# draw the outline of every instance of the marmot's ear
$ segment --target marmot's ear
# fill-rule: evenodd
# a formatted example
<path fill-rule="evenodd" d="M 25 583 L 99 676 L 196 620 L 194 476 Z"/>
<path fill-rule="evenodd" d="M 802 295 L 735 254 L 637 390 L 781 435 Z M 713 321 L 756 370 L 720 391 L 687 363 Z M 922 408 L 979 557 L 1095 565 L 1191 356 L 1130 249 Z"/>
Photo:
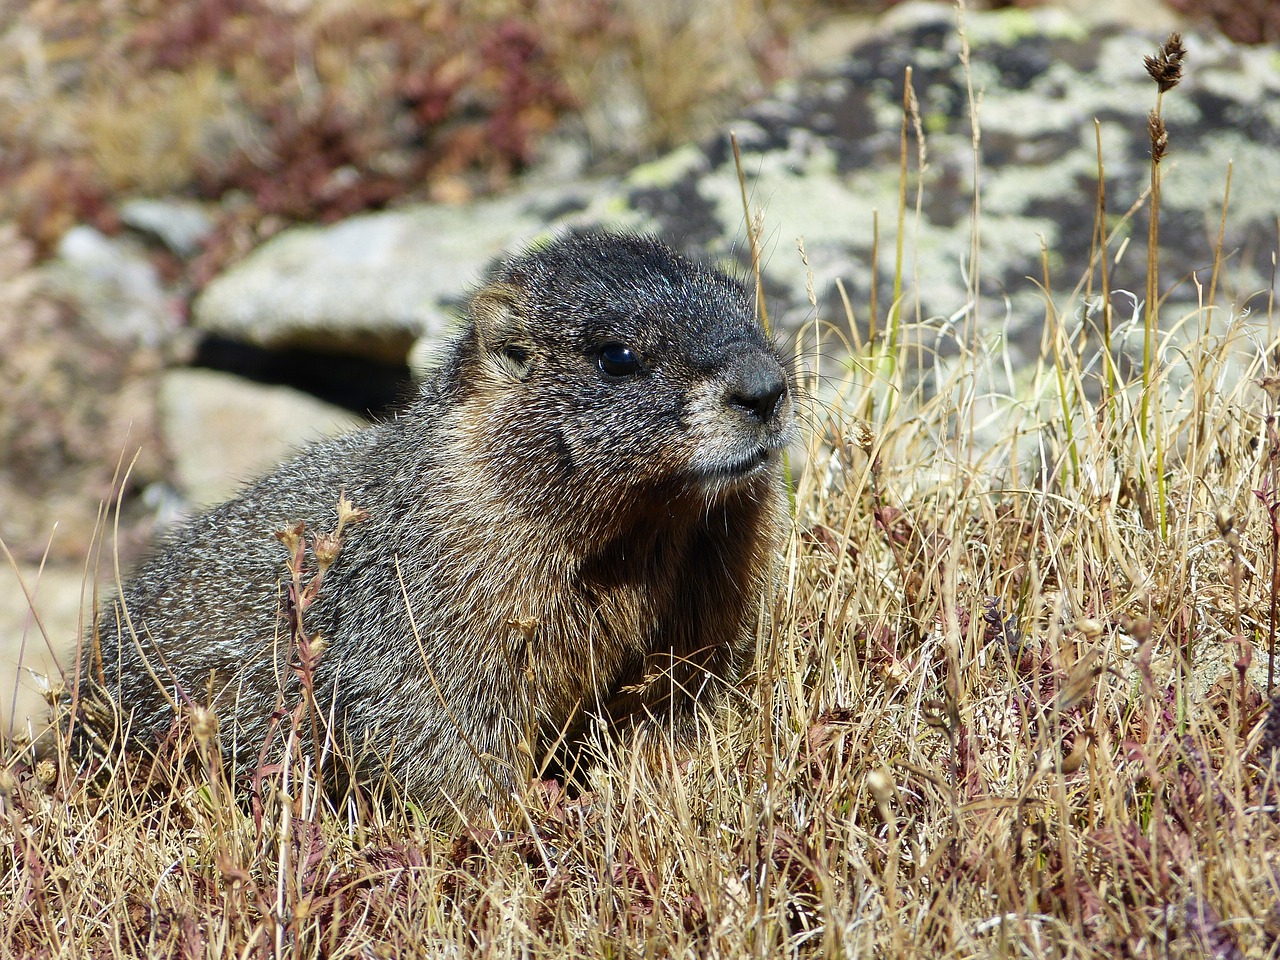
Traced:
<path fill-rule="evenodd" d="M 524 296 L 520 288 L 511 284 L 496 282 L 487 285 L 477 292 L 472 299 L 470 307 L 476 333 L 477 345 L 482 352 L 495 360 L 502 369 L 516 379 L 522 380 L 528 377 L 532 368 L 533 353 L 523 314 Z"/>
<path fill-rule="evenodd" d="M 523 291 L 516 285 L 493 281 L 476 292 L 470 301 L 470 311 L 476 326 L 478 337 L 486 344 L 505 339 L 518 332 L 523 333 L 524 323 L 521 315 L 524 298 Z"/>

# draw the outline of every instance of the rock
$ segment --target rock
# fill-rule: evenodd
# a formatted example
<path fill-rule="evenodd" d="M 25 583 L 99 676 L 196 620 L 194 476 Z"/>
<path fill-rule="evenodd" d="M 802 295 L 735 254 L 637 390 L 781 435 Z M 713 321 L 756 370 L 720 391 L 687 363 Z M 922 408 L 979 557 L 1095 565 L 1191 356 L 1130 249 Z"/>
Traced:
<path fill-rule="evenodd" d="M 185 259 L 195 256 L 214 229 L 214 221 L 200 204 L 171 198 L 163 199 L 139 198 L 125 202 L 120 206 L 119 213 L 122 222 L 135 231 L 157 239 L 176 255 Z"/>
<path fill-rule="evenodd" d="M 904 72 L 911 66 L 928 156 L 921 174 L 914 137 L 910 143 L 903 262 L 904 316 L 936 319 L 941 338 L 968 313 L 974 165 L 968 87 L 952 5 L 911 2 L 895 9 L 837 62 L 803 79 L 786 83 L 727 127 L 737 133 L 752 206 L 764 212 L 764 282 L 772 316 L 790 331 L 813 317 L 806 272 L 794 245 L 802 238 L 814 281 L 819 316 L 842 325 L 847 321 L 835 281 L 841 280 L 865 330 L 876 262 L 880 326 L 892 301 L 896 258 Z M 457 303 L 493 255 L 548 228 L 587 222 L 656 231 L 678 246 L 749 269 L 738 176 L 728 138 L 724 135 L 641 166 L 622 181 L 519 194 L 458 209 L 431 205 L 354 219 L 334 227 L 289 230 L 212 284 L 196 308 L 201 328 L 263 346 L 303 342 L 402 360 L 414 339 L 412 364 L 421 369 Z M 981 133 L 980 314 L 988 332 L 1005 329 L 1016 351 L 1036 352 L 1046 309 L 1041 289 L 1041 240 L 1047 248 L 1051 286 L 1058 311 L 1079 311 L 1071 295 L 1088 270 L 1097 188 L 1095 118 L 1101 126 L 1110 226 L 1137 204 L 1109 247 L 1112 291 L 1145 291 L 1147 212 L 1140 200 L 1151 178 L 1147 118 L 1157 93 L 1141 62 L 1165 36 L 1056 9 L 1013 9 L 965 16 Z M 1196 304 L 1194 276 L 1207 286 L 1229 161 L 1234 160 L 1232 198 L 1223 248 L 1232 258 L 1219 280 L 1219 303 L 1241 305 L 1269 286 L 1280 196 L 1280 72 L 1274 52 L 1189 33 L 1185 79 L 1162 99 L 1171 146 L 1163 168 L 1161 285 L 1168 317 Z M 1132 312 L 1132 300 L 1116 293 L 1123 320 Z M 917 181 L 921 184 L 921 213 L 915 213 Z"/>
<path fill-rule="evenodd" d="M 192 507 L 216 503 L 230 497 L 243 483 L 262 474 L 289 455 L 292 450 L 321 437 L 357 428 L 365 423 L 360 417 L 287 387 L 259 385 L 225 373 L 194 369 L 177 369 L 163 374 L 160 387 L 160 413 L 162 430 L 174 461 L 174 479 L 181 493 Z"/>
<path fill-rule="evenodd" d="M 150 521 L 137 508 L 135 491 L 162 478 L 168 466 L 156 434 L 154 374 L 163 361 L 158 352 L 132 342 L 111 339 L 75 309 L 50 294 L 45 272 L 33 265 L 34 252 L 18 238 L 13 227 L 0 228 L 0 384 L 0 528 L 0 538 L 20 560 L 38 561 L 47 551 L 50 559 L 83 563 L 92 543 L 101 503 L 123 505 L 119 528 L 122 555 L 127 560 L 148 533 Z"/>
<path fill-rule="evenodd" d="M 209 284 L 194 306 L 195 324 L 203 332 L 269 349 L 302 348 L 351 353 L 390 363 L 404 363 L 413 342 L 423 335 L 437 336 L 451 324 L 458 304 L 496 255 L 538 234 L 567 209 L 581 209 L 590 190 L 584 187 L 519 193 L 460 207 L 435 204 L 354 217 L 330 227 L 299 227 L 283 232 Z"/>
<path fill-rule="evenodd" d="M 914 137 L 909 145 L 904 275 L 906 317 L 962 318 L 967 308 L 973 165 L 968 95 L 953 7 L 918 2 L 885 16 L 878 36 L 857 46 L 837 65 L 779 89 L 729 126 L 737 133 L 752 205 L 764 211 L 764 273 L 772 313 L 791 329 L 813 316 L 795 243 L 801 237 L 816 281 L 820 316 L 843 324 L 844 310 L 834 281 L 841 278 L 864 326 L 871 290 L 877 213 L 880 323 L 891 300 L 896 250 L 904 70 L 911 66 L 927 148 L 919 219 L 915 213 L 918 162 Z M 1147 115 L 1157 97 L 1142 61 L 1166 36 L 1113 25 L 1103 26 L 1056 9 L 1008 10 L 965 17 L 981 131 L 981 315 L 990 328 L 1007 323 L 1011 339 L 1033 353 L 1038 347 L 1046 304 L 1035 282 L 1041 279 L 1041 238 L 1047 247 L 1055 302 L 1061 310 L 1088 268 L 1097 189 L 1094 118 L 1101 124 L 1110 224 L 1137 202 L 1151 182 Z M 1234 255 L 1221 279 L 1220 302 L 1240 304 L 1270 286 L 1270 259 L 1280 201 L 1280 67 L 1273 49 L 1237 47 L 1219 38 L 1187 34 L 1188 57 L 1183 82 L 1162 97 L 1170 144 L 1163 170 L 1161 285 L 1168 317 L 1196 304 L 1193 273 L 1207 286 L 1229 162 L 1234 159 L 1231 207 L 1223 250 Z M 672 238 L 747 266 L 740 186 L 727 136 L 638 169 L 625 181 L 621 205 Z M 1147 212 L 1142 207 L 1110 245 L 1112 258 L 1131 240 L 1111 276 L 1112 289 L 1144 294 Z"/>
<path fill-rule="evenodd" d="M 47 706 L 43 693 L 44 685 L 61 681 L 58 663 L 72 663 L 82 617 L 91 605 L 93 589 L 87 586 L 84 567 L 46 566 L 42 572 L 37 565 L 20 564 L 17 572 L 8 564 L 0 563 L 0 736 L 31 730 L 34 739 L 47 723 Z M 32 594 L 33 604 L 29 604 L 23 586 Z"/>
<path fill-rule="evenodd" d="M 110 238 L 93 228 L 81 225 L 68 230 L 58 245 L 56 258 L 44 269 L 45 281 L 52 293 L 70 303 L 90 326 L 116 343 L 158 347 L 173 336 L 181 324 L 179 302 L 164 291 L 156 269 L 136 243 L 123 238 Z"/>

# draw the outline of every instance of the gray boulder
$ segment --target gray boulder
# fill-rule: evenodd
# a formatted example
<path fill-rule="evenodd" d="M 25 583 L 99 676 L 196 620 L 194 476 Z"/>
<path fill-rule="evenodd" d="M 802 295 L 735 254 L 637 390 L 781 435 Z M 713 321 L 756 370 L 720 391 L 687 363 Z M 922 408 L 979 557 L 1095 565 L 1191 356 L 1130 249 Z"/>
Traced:
<path fill-rule="evenodd" d="M 202 506 L 217 503 L 233 495 L 241 484 L 262 474 L 303 445 L 328 436 L 353 430 L 365 424 L 362 418 L 288 387 L 259 384 L 217 371 L 178 368 L 162 375 L 159 390 L 159 413 L 163 436 L 174 463 L 174 483 L 189 505 Z"/>
<path fill-rule="evenodd" d="M 167 343 L 181 324 L 180 302 L 164 289 L 158 272 L 139 245 L 126 238 L 111 238 L 90 226 L 78 225 L 69 230 L 60 241 L 55 256 L 44 269 L 44 283 L 50 292 L 72 305 L 80 316 L 99 334 L 118 344 L 157 347 Z"/>
<path fill-rule="evenodd" d="M 566 206 L 581 206 L 584 186 L 567 191 L 539 189 L 460 206 L 431 204 L 353 217 L 331 227 L 296 227 L 279 235 L 209 284 L 194 305 L 194 323 L 203 332 L 268 349 L 297 348 L 349 353 L 391 363 L 403 363 L 417 338 L 438 336 L 449 326 L 468 288 L 479 280 L 486 266 L 500 253 L 543 232 Z"/>

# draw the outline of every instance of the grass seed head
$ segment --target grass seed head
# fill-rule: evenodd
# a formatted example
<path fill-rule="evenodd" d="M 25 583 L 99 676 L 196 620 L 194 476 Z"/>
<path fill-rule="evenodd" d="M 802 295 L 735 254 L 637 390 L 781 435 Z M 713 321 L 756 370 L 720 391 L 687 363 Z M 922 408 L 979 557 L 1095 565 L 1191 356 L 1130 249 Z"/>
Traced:
<path fill-rule="evenodd" d="M 1179 33 L 1173 32 L 1154 56 L 1150 55 L 1144 57 L 1144 65 L 1148 73 L 1156 83 L 1160 94 L 1170 90 L 1180 82 L 1182 75 L 1182 65 L 1187 52 Z"/>
<path fill-rule="evenodd" d="M 1235 520 L 1234 515 L 1228 506 L 1223 505 L 1219 507 L 1215 514 L 1215 523 L 1221 537 L 1227 538 L 1234 528 L 1235 524 Z"/>
<path fill-rule="evenodd" d="M 191 730 L 197 741 L 206 746 L 213 740 L 217 733 L 216 718 L 212 710 L 199 706 L 191 706 L 188 711 Z"/>
<path fill-rule="evenodd" d="M 1149 132 L 1152 148 L 1152 158 L 1155 163 L 1160 163 L 1167 151 L 1168 145 L 1168 134 L 1163 120 L 1157 110 L 1153 109 L 1149 114 Z"/>

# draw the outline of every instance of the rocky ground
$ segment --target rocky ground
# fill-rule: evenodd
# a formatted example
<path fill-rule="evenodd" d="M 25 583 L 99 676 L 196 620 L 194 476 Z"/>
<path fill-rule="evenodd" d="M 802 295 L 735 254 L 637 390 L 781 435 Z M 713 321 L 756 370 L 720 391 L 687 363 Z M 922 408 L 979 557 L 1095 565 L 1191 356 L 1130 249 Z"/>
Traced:
<path fill-rule="evenodd" d="M 171 264 L 196 257 L 214 227 L 207 208 L 171 197 L 148 197 L 122 206 L 115 236 L 83 224 L 65 232 L 46 261 L 12 228 L 0 238 L 0 452 L 0 535 L 14 560 L 0 565 L 0 715 L 23 719 L 38 701 L 30 675 L 18 675 L 19 702 L 11 706 L 16 661 L 47 671 L 50 645 L 65 656 L 94 591 L 135 558 L 148 540 L 199 505 L 216 501 L 305 441 L 385 411 L 423 368 L 486 264 L 503 251 L 564 224 L 599 224 L 656 231 L 676 244 L 748 270 L 739 184 L 724 132 L 618 176 L 586 176 L 570 142 L 547 140 L 544 161 L 506 193 L 463 205 L 431 202 L 284 231 L 207 284 L 197 297 Z M 864 334 L 872 301 L 882 325 L 892 297 L 904 70 L 911 65 L 927 151 L 920 214 L 908 218 L 909 275 L 920 300 L 902 304 L 908 315 L 936 316 L 939 342 L 969 300 L 966 277 L 973 169 L 967 86 L 952 7 L 913 2 L 875 21 L 841 21 L 814 42 L 814 58 L 827 64 L 783 85 L 723 127 L 737 133 L 753 206 L 763 211 L 766 286 L 771 311 L 789 332 L 817 317 L 845 325 L 839 279 Z M 1137 3 L 1113 8 L 1119 24 L 1065 9 L 969 14 L 965 29 L 981 101 L 983 238 L 979 311 L 987 327 L 1034 354 L 1045 314 L 1044 297 L 1027 276 L 1041 278 L 1041 241 L 1049 252 L 1053 296 L 1061 305 L 1087 271 L 1096 187 L 1095 118 L 1101 126 L 1111 224 L 1139 200 L 1149 180 L 1147 114 L 1156 98 L 1141 61 L 1178 21 L 1162 8 Z M 1219 302 L 1238 310 L 1265 308 L 1280 202 L 1280 53 L 1191 30 L 1186 80 L 1163 98 L 1171 145 L 1164 183 L 1165 316 L 1195 301 L 1216 241 L 1228 160 L 1234 163 L 1224 241 L 1232 269 L 1219 280 Z M 1116 239 L 1112 286 L 1142 295 L 1146 223 L 1141 211 Z M 802 237 L 813 281 L 795 249 Z"/>

